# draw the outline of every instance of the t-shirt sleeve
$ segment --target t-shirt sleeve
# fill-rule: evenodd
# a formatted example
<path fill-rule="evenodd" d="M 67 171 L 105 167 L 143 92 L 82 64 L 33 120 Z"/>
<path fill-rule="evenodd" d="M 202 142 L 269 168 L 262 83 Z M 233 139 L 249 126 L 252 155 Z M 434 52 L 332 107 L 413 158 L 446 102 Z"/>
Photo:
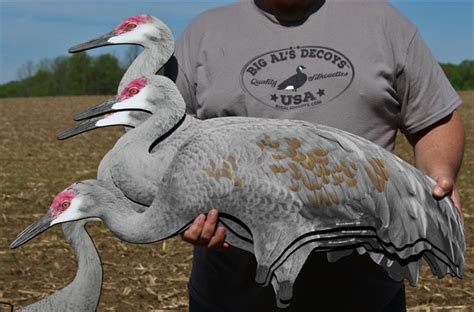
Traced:
<path fill-rule="evenodd" d="M 408 46 L 406 56 L 405 65 L 402 71 L 397 77 L 396 81 L 398 97 L 401 102 L 401 110 L 400 129 L 405 134 L 412 134 L 424 129 L 452 113 L 461 103 L 461 99 L 448 80 L 441 67 L 431 53 L 421 37 L 418 31 L 416 31 Z"/>
<path fill-rule="evenodd" d="M 175 55 L 177 62 L 177 71 L 176 84 L 182 95 L 186 103 L 186 112 L 191 115 L 196 115 L 196 89 L 194 77 L 194 72 L 195 54 L 197 49 L 196 45 L 196 41 L 193 37 L 195 33 L 192 28 L 196 26 L 191 23 L 176 42 L 175 49 Z"/>

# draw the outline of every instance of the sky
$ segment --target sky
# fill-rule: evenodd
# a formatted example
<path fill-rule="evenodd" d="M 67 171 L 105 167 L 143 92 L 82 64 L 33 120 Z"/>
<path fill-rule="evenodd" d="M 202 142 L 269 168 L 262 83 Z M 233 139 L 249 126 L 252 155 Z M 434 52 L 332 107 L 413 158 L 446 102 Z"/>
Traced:
<path fill-rule="evenodd" d="M 58 56 L 66 55 L 69 47 L 96 37 L 113 29 L 123 19 L 129 16 L 146 13 L 156 16 L 165 22 L 171 29 L 177 38 L 193 18 L 206 9 L 234 2 L 233 0 L 159 0 L 149 1 L 115 0 L 0 0 L 0 84 L 18 79 L 18 69 L 29 61 L 37 64 L 44 59 L 52 59 Z M 474 59 L 474 0 L 389 0 L 398 10 L 417 26 L 422 36 L 434 55 L 440 62 L 457 64 L 466 59 Z M 125 54 L 127 46 L 105 47 L 89 53 L 93 56 L 102 53 L 113 53 L 121 58 Z"/>

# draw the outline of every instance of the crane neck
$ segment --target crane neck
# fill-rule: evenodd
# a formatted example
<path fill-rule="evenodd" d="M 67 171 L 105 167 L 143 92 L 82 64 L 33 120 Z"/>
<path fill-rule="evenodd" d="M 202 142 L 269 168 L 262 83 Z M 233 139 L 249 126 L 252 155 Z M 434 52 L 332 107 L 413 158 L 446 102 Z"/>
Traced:
<path fill-rule="evenodd" d="M 112 192 L 109 186 L 109 195 L 112 196 L 108 202 L 110 207 L 103 207 L 101 218 L 109 229 L 119 238 L 131 243 L 151 243 L 171 237 L 180 232 L 184 225 L 186 227 L 185 221 L 177 215 L 176 209 L 173 209 L 173 200 L 169 192 L 160 191 L 155 198 L 151 206 L 141 213 L 129 208 L 130 200 L 126 198 L 122 192 L 116 187 Z"/>
<path fill-rule="evenodd" d="M 161 82 L 155 81 L 153 93 L 157 97 L 148 99 L 155 108 L 153 115 L 139 126 L 128 132 L 118 140 L 114 147 L 107 155 L 108 162 L 101 164 L 100 171 L 107 166 L 106 170 L 110 170 L 110 176 L 118 188 L 132 200 L 149 206 L 154 199 L 158 184 L 168 170 L 179 149 L 190 136 L 195 128 L 194 118 L 188 116 L 183 120 L 185 113 L 185 103 L 175 84 L 167 78 L 161 76 Z"/>
<path fill-rule="evenodd" d="M 155 75 L 164 66 L 174 53 L 174 39 L 171 31 L 165 24 L 157 20 L 155 21 L 156 27 L 160 30 L 158 37 L 149 37 L 142 45 L 144 49 L 131 64 L 120 81 L 118 91 L 119 92 L 133 80 L 146 75 Z"/>
<path fill-rule="evenodd" d="M 101 292 L 103 271 L 100 258 L 92 240 L 84 227 L 88 220 L 80 220 L 62 224 L 63 230 L 66 239 L 73 249 L 75 253 L 78 264 L 77 272 L 73 281 L 64 288 L 45 298 L 37 302 L 23 308 L 24 311 L 65 311 L 77 309 L 80 306 L 82 311 L 96 311 L 99 301 Z"/>
<path fill-rule="evenodd" d="M 174 83 L 162 84 L 158 92 L 163 96 L 154 100 L 158 103 L 154 104 L 157 108 L 153 115 L 139 126 L 129 132 L 118 140 L 119 145 L 128 145 L 125 150 L 120 147 L 122 153 L 132 152 L 129 146 L 134 146 L 133 152 L 136 156 L 138 149 L 143 157 L 149 158 L 150 147 L 160 138 L 165 135 L 169 136 L 186 124 L 181 122 L 185 113 L 185 102 Z M 175 126 L 181 123 L 181 127 Z M 151 162 L 151 159 L 146 160 Z"/>
<path fill-rule="evenodd" d="M 166 63 L 169 59 L 173 53 L 174 49 L 173 45 L 167 45 L 161 46 L 157 45 L 152 45 L 145 47 L 145 48 L 130 65 L 122 78 L 119 84 L 118 91 L 119 92 L 132 81 L 140 77 L 148 75 L 155 75 Z"/>
<path fill-rule="evenodd" d="M 75 252 L 78 264 L 78 269 L 75 277 L 72 283 L 82 285 L 77 287 L 92 288 L 96 293 L 102 284 L 102 266 L 100 258 L 96 248 L 90 236 L 85 228 L 86 220 L 82 220 L 71 223 L 67 223 L 63 224 L 63 231 L 70 245 L 71 245 Z"/>

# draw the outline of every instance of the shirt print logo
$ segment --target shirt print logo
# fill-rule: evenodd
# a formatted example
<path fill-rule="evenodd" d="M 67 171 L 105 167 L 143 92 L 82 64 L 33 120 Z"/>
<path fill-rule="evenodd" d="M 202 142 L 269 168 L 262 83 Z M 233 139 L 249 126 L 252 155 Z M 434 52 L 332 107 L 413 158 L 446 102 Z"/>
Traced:
<path fill-rule="evenodd" d="M 251 59 L 243 68 L 240 74 L 240 82 L 243 89 L 259 102 L 277 109 L 286 110 L 303 108 L 331 102 L 345 92 L 351 84 L 354 78 L 354 68 L 349 59 L 341 53 L 331 48 L 315 46 L 297 46 L 268 52 Z"/>

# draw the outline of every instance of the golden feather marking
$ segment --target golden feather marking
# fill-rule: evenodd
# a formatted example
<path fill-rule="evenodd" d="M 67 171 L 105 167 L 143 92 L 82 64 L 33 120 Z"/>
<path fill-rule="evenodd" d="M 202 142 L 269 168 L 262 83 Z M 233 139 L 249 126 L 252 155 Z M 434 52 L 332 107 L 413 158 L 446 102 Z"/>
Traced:
<path fill-rule="evenodd" d="M 320 206 L 320 201 L 318 199 L 316 194 L 314 195 L 308 194 L 307 197 L 307 201 L 309 205 L 313 208 L 319 208 Z"/>
<path fill-rule="evenodd" d="M 316 190 L 320 190 L 322 187 L 322 185 L 316 181 L 312 181 L 309 179 L 305 177 L 302 177 L 301 181 L 302 181 L 305 188 L 312 191 Z"/>
<path fill-rule="evenodd" d="M 388 181 L 388 174 L 387 170 L 386 170 L 382 160 L 377 158 L 372 158 L 368 160 L 370 161 L 369 162 L 373 168 L 376 174 L 381 177 L 386 181 Z"/>
<path fill-rule="evenodd" d="M 276 149 L 280 147 L 280 144 L 276 141 L 272 142 L 270 142 L 269 147 L 274 148 L 272 149 Z"/>
<path fill-rule="evenodd" d="M 333 174 L 332 177 L 333 179 L 332 184 L 334 185 L 338 185 L 344 182 L 344 180 L 345 180 L 343 175 L 337 174 Z"/>
<path fill-rule="evenodd" d="M 296 155 L 293 157 L 292 158 L 293 161 L 296 161 L 301 162 L 305 160 L 307 158 L 305 154 L 300 152 L 297 152 L 296 150 Z"/>
<path fill-rule="evenodd" d="M 351 187 L 356 187 L 357 185 L 357 181 L 356 177 L 352 177 L 354 178 L 346 179 L 345 181 L 347 186 L 353 188 Z"/>
<path fill-rule="evenodd" d="M 385 181 L 379 178 L 373 170 L 367 166 L 364 165 L 364 168 L 366 172 L 372 183 L 375 187 L 378 192 L 382 192 L 384 187 Z"/>
<path fill-rule="evenodd" d="M 357 163 L 355 162 L 351 162 L 351 164 L 350 164 L 353 170 L 357 171 L 358 167 L 357 168 Z"/>
<path fill-rule="evenodd" d="M 329 159 L 327 157 L 323 157 L 322 160 L 322 165 L 323 163 L 326 167 L 329 163 Z"/>
<path fill-rule="evenodd" d="M 234 180 L 234 186 L 235 190 L 240 191 L 242 188 L 242 180 L 238 177 L 234 177 L 233 182 Z"/>
<path fill-rule="evenodd" d="M 323 148 L 316 148 L 312 150 L 311 153 L 312 154 L 319 157 L 323 157 L 327 156 L 329 152 L 327 152 L 329 151 Z"/>
<path fill-rule="evenodd" d="M 349 168 L 343 167 L 342 166 L 342 170 L 345 176 L 348 178 L 352 179 L 355 175 Z"/>
<path fill-rule="evenodd" d="M 300 185 L 296 183 L 294 184 L 289 185 L 289 187 L 288 187 L 290 191 L 294 192 L 298 192 L 300 189 Z"/>
<path fill-rule="evenodd" d="M 286 139 L 287 143 L 290 147 L 291 148 L 295 150 L 299 148 L 301 145 L 301 143 L 299 139 L 295 138 L 288 138 Z"/>
<path fill-rule="evenodd" d="M 284 154 L 272 154 L 272 158 L 276 160 L 282 160 L 288 157 Z"/>
<path fill-rule="evenodd" d="M 302 167 L 309 171 L 312 171 L 315 165 L 314 161 L 310 159 L 308 159 L 307 162 L 302 162 L 300 163 Z"/>
<path fill-rule="evenodd" d="M 278 173 L 284 173 L 288 171 L 288 169 L 283 166 L 275 164 L 273 164 L 269 165 L 269 166 L 273 173 L 277 174 Z"/>
<path fill-rule="evenodd" d="M 290 170 L 291 177 L 296 180 L 299 180 L 301 178 L 301 174 L 298 168 L 296 163 L 290 163 L 288 166 Z"/>
<path fill-rule="evenodd" d="M 323 176 L 327 177 L 331 175 L 331 172 L 326 165 L 320 165 L 322 169 L 322 172 Z"/>
<path fill-rule="evenodd" d="M 297 153 L 296 149 L 292 149 L 288 152 L 287 156 L 293 159 L 295 156 L 296 158 Z"/>

